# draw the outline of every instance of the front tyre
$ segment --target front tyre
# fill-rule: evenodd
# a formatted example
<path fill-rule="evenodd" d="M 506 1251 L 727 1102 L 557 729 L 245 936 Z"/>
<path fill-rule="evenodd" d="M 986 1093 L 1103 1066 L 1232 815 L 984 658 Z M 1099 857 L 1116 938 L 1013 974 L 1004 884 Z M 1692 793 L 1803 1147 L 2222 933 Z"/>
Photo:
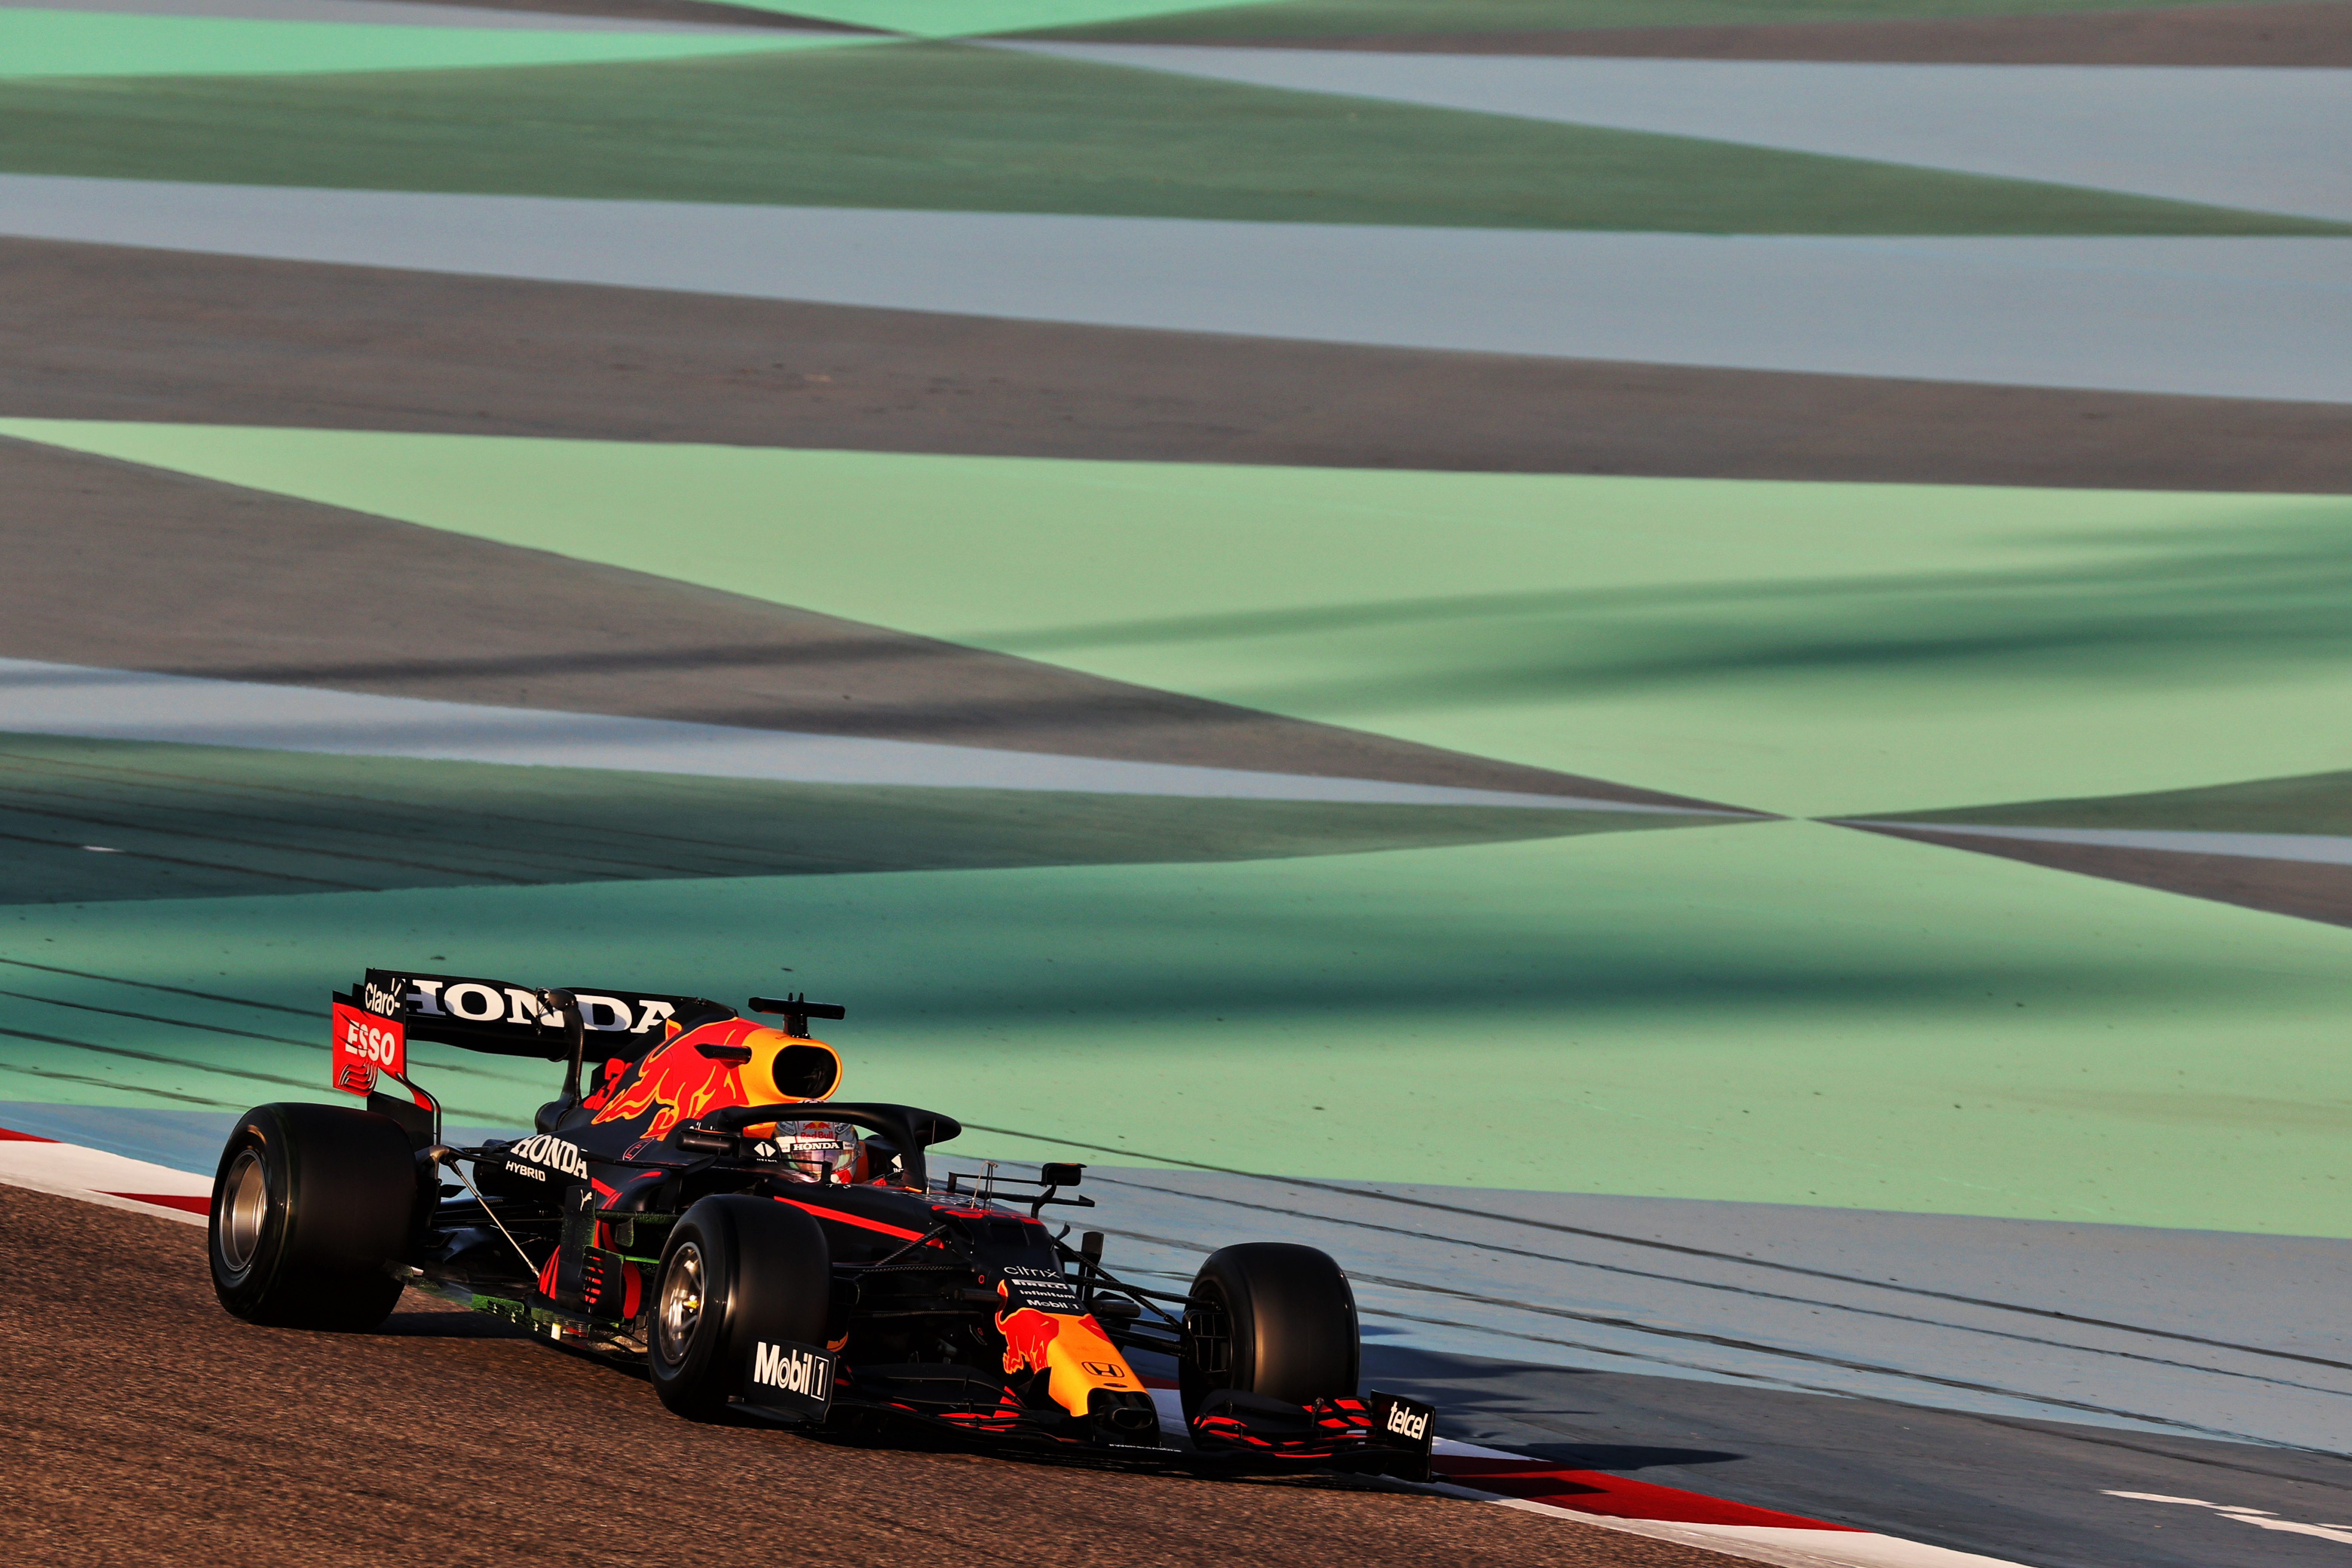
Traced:
<path fill-rule="evenodd" d="M 259 1107 L 243 1116 L 226 1146 L 216 1173 L 208 1232 L 211 1273 L 217 1298 L 229 1313 L 257 1324 L 352 1331 L 375 1327 L 391 1311 L 404 1287 L 388 1270 L 405 1259 L 424 1215 L 425 1195 L 407 1132 L 381 1114 L 342 1107 L 288 1102 Z"/>
<path fill-rule="evenodd" d="M 762 1340 L 824 1344 L 831 1302 L 830 1248 L 817 1222 L 803 1211 L 772 1200 L 733 1194 L 700 1198 L 672 1228 L 649 1310 L 647 1369 L 657 1395 L 671 1411 L 697 1420 L 716 1419 L 742 1385 L 755 1346 Z"/>
<path fill-rule="evenodd" d="M 1185 1352 L 1180 1362 L 1180 1391 L 1187 1420 L 1193 1419 L 1209 1395 L 1227 1389 L 1300 1405 L 1356 1394 L 1360 1366 L 1360 1342 L 1356 1307 L 1347 1276 L 1328 1255 L 1306 1246 L 1271 1242 L 1238 1244 L 1213 1252 L 1196 1275 L 1186 1312 Z"/>

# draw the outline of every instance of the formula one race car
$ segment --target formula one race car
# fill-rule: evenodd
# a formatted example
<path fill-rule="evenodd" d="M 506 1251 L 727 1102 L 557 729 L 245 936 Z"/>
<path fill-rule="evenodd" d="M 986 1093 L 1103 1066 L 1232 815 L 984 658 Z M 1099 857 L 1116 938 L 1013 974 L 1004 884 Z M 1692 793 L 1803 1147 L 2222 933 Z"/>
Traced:
<path fill-rule="evenodd" d="M 1111 1458 L 1243 1468 L 1326 1468 L 1426 1479 L 1434 1425 L 1429 1406 L 1378 1392 L 1359 1395 L 1360 1342 L 1353 1293 L 1334 1260 L 1306 1246 L 1252 1242 L 1214 1252 L 1183 1295 L 1128 1284 L 1103 1268 L 1099 1232 L 1071 1247 L 1040 1218 L 1046 1205 L 1085 1206 L 1079 1164 L 1045 1163 L 1036 1178 L 930 1176 L 925 1151 L 960 1134 L 953 1119 L 903 1105 L 832 1103 L 843 1064 L 807 1025 L 845 1012 L 793 996 L 749 1003 L 783 1023 L 772 1027 L 700 997 L 532 989 L 482 978 L 373 971 L 333 1005 L 333 1082 L 368 1108 L 281 1102 L 246 1114 L 220 1158 L 209 1228 L 212 1277 L 225 1309 L 251 1322 L 349 1330 L 373 1327 L 411 1285 L 589 1352 L 641 1362 L 664 1405 L 695 1419 L 740 1412 L 865 1436 L 908 1422 L 976 1439 Z M 540 1109 L 533 1135 L 459 1148 L 443 1142 L 439 1105 L 407 1075 L 409 1040 L 569 1063 L 562 1096 Z M 1131 1363 L 1137 1353 L 1173 1359 L 1185 1437 L 1166 1446 L 1152 1394 Z M 590 1038 L 601 1062 L 583 1092 Z M 1034 1189 L 1008 1204 L 1003 1186 Z"/>

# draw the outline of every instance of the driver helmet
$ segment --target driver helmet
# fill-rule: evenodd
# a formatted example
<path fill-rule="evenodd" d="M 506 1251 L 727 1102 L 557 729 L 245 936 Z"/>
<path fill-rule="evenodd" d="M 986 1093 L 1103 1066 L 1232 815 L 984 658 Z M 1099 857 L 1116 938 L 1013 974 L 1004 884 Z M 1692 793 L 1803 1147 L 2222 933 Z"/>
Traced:
<path fill-rule="evenodd" d="M 804 1121 L 780 1123 L 775 1130 L 775 1143 L 787 1180 L 855 1185 L 861 1178 L 864 1161 L 861 1141 L 852 1127 L 841 1122 Z"/>

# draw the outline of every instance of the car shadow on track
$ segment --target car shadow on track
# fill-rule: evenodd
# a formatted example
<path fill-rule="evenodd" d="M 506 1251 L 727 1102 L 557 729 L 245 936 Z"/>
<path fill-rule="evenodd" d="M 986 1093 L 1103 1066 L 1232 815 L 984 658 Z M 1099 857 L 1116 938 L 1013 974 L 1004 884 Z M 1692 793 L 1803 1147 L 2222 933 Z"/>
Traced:
<path fill-rule="evenodd" d="M 371 1332 L 379 1335 L 404 1338 L 486 1340 L 532 1338 L 521 1327 L 483 1313 L 457 1310 L 396 1310 Z"/>

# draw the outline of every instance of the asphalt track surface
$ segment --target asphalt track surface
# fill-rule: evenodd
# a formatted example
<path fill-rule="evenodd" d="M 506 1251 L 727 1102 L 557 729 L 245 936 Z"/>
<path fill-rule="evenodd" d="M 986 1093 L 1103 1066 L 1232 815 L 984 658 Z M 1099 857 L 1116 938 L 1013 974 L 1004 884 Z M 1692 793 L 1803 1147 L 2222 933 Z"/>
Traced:
<path fill-rule="evenodd" d="M 538 1343 L 496 1321 L 409 1298 L 378 1332 L 332 1336 L 256 1328 L 230 1320 L 214 1302 L 195 1228 L 13 1188 L 0 1188 L 0 1226 L 13 1263 L 42 1281 L 0 1306 L 0 1345 L 12 1369 L 13 1444 L 0 1483 L 14 1562 L 61 1565 L 239 1562 L 635 1564 L 670 1557 L 713 1564 L 792 1563 L 1211 1564 L 1249 1562 L 1342 1565 L 1488 1561 L 1570 1568 L 1701 1568 L 1731 1561 L 1717 1554 L 1475 1502 L 1329 1482 L 1235 1483 L 1009 1462 L 967 1454 L 820 1443 L 751 1426 L 691 1426 L 667 1415 L 639 1378 Z"/>
<path fill-rule="evenodd" d="M 69 418 L 269 425 L 897 451 L 1435 469 L 2319 493 L 2352 490 L 2352 406 L 1740 371 L 1210 335 L 291 262 L 110 246 L 0 239 L 0 414 Z"/>

